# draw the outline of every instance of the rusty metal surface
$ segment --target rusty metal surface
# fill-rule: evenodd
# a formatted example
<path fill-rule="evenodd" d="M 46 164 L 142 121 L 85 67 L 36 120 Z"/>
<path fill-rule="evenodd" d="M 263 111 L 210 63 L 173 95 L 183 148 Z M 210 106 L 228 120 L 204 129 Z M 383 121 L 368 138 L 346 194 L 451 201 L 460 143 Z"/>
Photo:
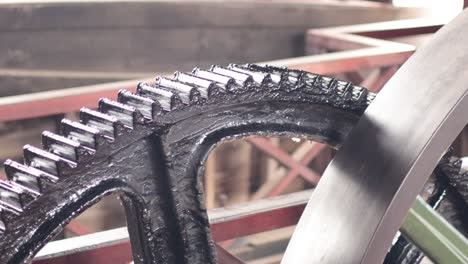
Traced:
<path fill-rule="evenodd" d="M 468 25 L 468 11 L 466 11 L 437 33 L 429 44 L 418 51 L 395 75 L 385 86 L 357 124 L 323 176 L 321 181 L 309 202 L 289 245 L 282 263 L 343 263 L 343 259 L 350 263 L 382 263 L 393 238 L 409 208 L 441 156 L 465 125 L 467 120 L 465 114 L 468 110 L 468 101 L 466 96 L 468 77 L 466 70 L 468 58 L 468 35 L 462 34 Z"/>

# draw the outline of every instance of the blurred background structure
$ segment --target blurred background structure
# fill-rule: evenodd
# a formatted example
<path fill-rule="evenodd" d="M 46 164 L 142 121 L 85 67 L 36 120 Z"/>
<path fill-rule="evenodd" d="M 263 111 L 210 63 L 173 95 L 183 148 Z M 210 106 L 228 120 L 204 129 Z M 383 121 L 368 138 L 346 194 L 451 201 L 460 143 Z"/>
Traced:
<path fill-rule="evenodd" d="M 78 119 L 76 113 L 81 106 L 95 107 L 99 97 L 115 97 L 119 89 L 134 89 L 139 80 L 149 79 L 157 75 L 169 75 L 176 70 L 189 70 L 194 67 L 208 67 L 215 64 L 262 62 L 315 72 L 348 80 L 377 92 L 407 58 L 441 26 L 462 10 L 467 1 L 431 1 L 405 0 L 383 1 L 295 0 L 260 0 L 244 1 L 212 0 L 98 1 L 39 0 L 23 1 L 6 0 L 0 3 L 0 160 L 22 158 L 22 146 L 26 144 L 40 145 L 41 133 L 45 130 L 56 131 L 58 122 L 64 117 Z M 249 137 L 242 140 L 228 141 L 218 146 L 211 154 L 207 162 L 204 181 L 207 209 L 230 206 L 312 188 L 334 154 L 334 150 L 303 138 L 277 137 L 273 138 Z M 278 263 L 293 229 L 287 221 L 283 224 L 265 228 L 276 230 L 238 238 L 217 240 L 222 246 L 248 263 Z M 125 217 L 117 196 L 110 196 L 71 222 L 59 239 L 126 226 Z M 98 255 L 84 252 L 88 263 L 116 263 L 102 260 Z M 132 257 L 115 247 L 105 253 L 112 254 L 120 250 L 121 263 L 129 263 Z M 459 152 L 467 149 L 466 138 L 462 135 L 454 145 Z M 63 263 L 44 259 L 37 263 Z"/>

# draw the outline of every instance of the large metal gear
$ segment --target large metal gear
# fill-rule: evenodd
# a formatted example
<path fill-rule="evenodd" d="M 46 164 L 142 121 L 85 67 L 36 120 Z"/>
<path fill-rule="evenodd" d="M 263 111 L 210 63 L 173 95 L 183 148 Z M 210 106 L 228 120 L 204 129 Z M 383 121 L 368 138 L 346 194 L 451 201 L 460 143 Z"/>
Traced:
<path fill-rule="evenodd" d="M 249 64 L 245 65 L 213 66 L 210 70 L 196 69 L 191 73 L 177 72 L 173 79 L 158 77 L 154 84 L 139 83 L 136 94 L 126 91 L 120 91 L 117 102 L 106 99 L 100 100 L 98 110 L 84 109 L 80 111 L 80 123 L 63 119 L 59 133 L 43 132 L 43 149 L 27 145 L 24 149 L 24 164 L 9 160 L 5 164 L 8 181 L 0 181 L 0 263 L 26 263 L 73 218 L 104 196 L 113 193 L 119 193 L 125 207 L 135 263 L 216 263 L 216 256 L 204 205 L 201 178 L 204 162 L 210 150 L 222 140 L 243 137 L 247 135 L 300 135 L 338 148 L 375 96 L 364 88 L 328 77 L 297 70 Z M 448 176 L 447 183 L 461 180 L 459 162 L 444 162 L 439 169 Z M 440 197 L 441 192 L 436 192 L 431 197 Z"/>
<path fill-rule="evenodd" d="M 25 263 L 71 219 L 94 203 L 101 197 L 112 192 L 120 193 L 125 206 L 135 263 L 215 263 L 216 259 L 205 210 L 200 182 L 204 159 L 211 148 L 224 139 L 254 134 L 269 135 L 301 135 L 336 147 L 341 143 L 375 95 L 360 87 L 330 78 L 300 71 L 254 65 L 231 65 L 227 67 L 214 66 L 209 70 L 196 69 L 193 73 L 176 73 L 173 80 L 158 76 L 154 85 L 140 83 L 135 94 L 125 91 L 120 91 L 118 102 L 101 99 L 98 111 L 83 108 L 80 113 L 81 123 L 63 119 L 60 134 L 43 132 L 43 149 L 25 145 L 24 164 L 8 160 L 5 165 L 9 181 L 0 181 L 2 215 L 1 263 Z"/>
<path fill-rule="evenodd" d="M 120 91 L 118 102 L 101 99 L 98 111 L 83 108 L 80 113 L 81 123 L 62 120 L 60 135 L 47 132 L 43 134 L 43 150 L 27 145 L 24 149 L 24 164 L 8 161 L 5 165 L 9 181 L 1 182 L 2 221 L 5 226 L 0 245 L 0 262 L 5 263 L 19 263 L 27 261 L 71 219 L 94 203 L 101 197 L 112 192 L 120 192 L 126 210 L 135 263 L 215 263 L 216 259 L 204 206 L 200 178 L 203 163 L 210 149 L 221 140 L 253 134 L 272 135 L 305 135 L 314 140 L 337 146 L 351 129 L 374 96 L 364 88 L 330 78 L 300 71 L 272 67 L 231 65 L 227 67 L 214 66 L 211 70 L 195 69 L 192 74 L 176 73 L 174 79 L 158 77 L 154 85 L 139 84 L 136 94 Z"/>

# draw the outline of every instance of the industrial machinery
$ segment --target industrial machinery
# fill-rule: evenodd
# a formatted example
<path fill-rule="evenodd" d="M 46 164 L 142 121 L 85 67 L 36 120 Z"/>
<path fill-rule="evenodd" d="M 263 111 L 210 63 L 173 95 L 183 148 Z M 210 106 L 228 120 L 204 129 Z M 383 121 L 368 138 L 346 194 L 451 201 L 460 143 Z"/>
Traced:
<path fill-rule="evenodd" d="M 375 94 L 362 87 L 329 77 L 299 70 L 253 64 L 242 65 L 214 66 L 208 70 L 197 68 L 192 73 L 176 72 L 173 78 L 157 77 L 155 83 L 140 83 L 135 93 L 121 89 L 117 101 L 100 99 L 97 110 L 82 108 L 79 122 L 62 119 L 60 133 L 43 132 L 43 149 L 26 145 L 24 149 L 24 164 L 10 160 L 4 163 L 8 180 L 0 180 L 0 263 L 26 263 L 72 219 L 107 194 L 118 193 L 125 207 L 134 263 L 242 263 L 214 244 L 204 203 L 201 175 L 208 152 L 223 140 L 253 135 L 300 135 L 341 149 L 312 197 L 285 256 L 284 263 L 376 263 L 386 256 L 385 263 L 419 263 L 423 253 L 399 235 L 387 255 L 387 251 L 406 213 L 439 159 L 464 125 L 466 78 L 463 74 L 468 36 L 459 33 L 468 25 L 468 12 L 437 34 L 431 45 L 418 52 L 387 85 L 382 94 L 374 101 Z M 449 220 L 456 224 L 468 198 L 462 161 L 448 152 L 443 157 L 423 191 L 428 194 L 425 201 L 436 208 L 447 193 L 452 193 L 460 199 Z M 403 150 L 395 149 L 393 143 L 408 144 Z M 412 128 L 416 119 L 419 125 L 416 131 Z M 439 50 L 441 55 L 432 55 L 434 50 Z M 325 219 L 326 224 L 316 224 Z"/>

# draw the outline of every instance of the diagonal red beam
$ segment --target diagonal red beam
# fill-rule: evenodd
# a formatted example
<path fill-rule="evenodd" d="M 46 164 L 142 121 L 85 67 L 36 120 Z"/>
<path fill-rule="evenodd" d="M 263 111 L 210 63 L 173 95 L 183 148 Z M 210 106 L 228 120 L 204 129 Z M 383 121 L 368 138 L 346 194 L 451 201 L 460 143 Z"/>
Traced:
<path fill-rule="evenodd" d="M 68 231 L 74 234 L 79 236 L 86 235 L 92 233 L 89 229 L 80 223 L 76 220 L 73 220 L 64 228 Z"/>
<path fill-rule="evenodd" d="M 287 186 L 296 178 L 300 175 L 299 171 L 297 167 L 291 169 L 288 173 L 275 187 L 267 196 L 268 197 L 273 197 L 278 195 L 282 193 Z M 301 159 L 300 164 L 306 167 L 309 162 L 311 162 L 325 147 L 326 149 L 326 145 L 318 143 Z"/>
<path fill-rule="evenodd" d="M 377 80 L 370 85 L 365 88 L 368 88 L 370 91 L 375 92 L 379 92 L 391 77 L 398 71 L 399 67 L 400 66 L 394 65 L 396 66 L 389 67 L 385 69 L 382 70 L 382 72 Z"/>
<path fill-rule="evenodd" d="M 320 176 L 309 168 L 297 162 L 293 159 L 285 152 L 281 149 L 276 146 L 266 139 L 264 138 L 251 137 L 246 139 L 246 140 L 260 150 L 269 155 L 276 160 L 291 169 L 296 169 L 300 175 L 306 179 L 309 182 L 315 186 L 318 182 L 320 180 Z"/>
<path fill-rule="evenodd" d="M 245 262 L 244 262 L 230 253 L 225 249 L 219 245 L 217 243 L 216 245 L 217 257 L 218 263 L 223 264 L 245 264 Z"/>

